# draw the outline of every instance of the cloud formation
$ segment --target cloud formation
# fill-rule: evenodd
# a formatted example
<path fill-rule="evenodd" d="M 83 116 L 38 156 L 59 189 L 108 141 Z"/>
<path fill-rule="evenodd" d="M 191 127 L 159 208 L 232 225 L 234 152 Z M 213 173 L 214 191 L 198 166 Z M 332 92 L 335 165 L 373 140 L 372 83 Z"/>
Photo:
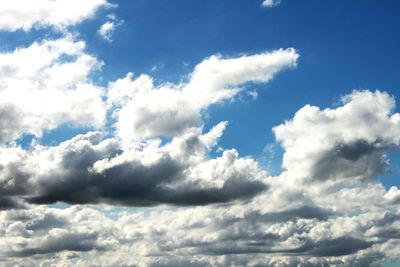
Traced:
<path fill-rule="evenodd" d="M 111 5 L 105 0 L 87 0 L 83 1 L 75 0 L 38 0 L 34 1 L 24 0 L 15 0 L 13 1 L 2 1 L 0 4 L 0 30 L 15 31 L 21 29 L 25 31 L 29 31 L 33 28 L 51 27 L 58 30 L 62 30 L 70 26 L 76 25 L 86 19 L 93 17 L 98 9 L 102 7 L 110 7 Z"/>
<path fill-rule="evenodd" d="M 74 126 L 84 126 L 101 127 L 104 123 L 106 110 L 103 102 L 101 89 L 92 82 L 88 76 L 101 67 L 101 62 L 92 56 L 84 52 L 85 43 L 81 41 L 74 41 L 71 36 L 56 40 L 47 40 L 34 43 L 28 47 L 16 49 L 12 52 L 0 53 L 0 123 L 1 127 L 0 136 L 0 143 L 12 141 L 24 134 L 30 134 L 40 137 L 44 131 L 52 130 L 63 124 L 70 124 Z"/>
<path fill-rule="evenodd" d="M 319 180 L 336 179 L 367 179 L 373 177 L 384 170 L 386 163 L 384 156 L 385 152 L 391 147 L 397 147 L 400 143 L 400 117 L 398 113 L 393 114 L 394 100 L 391 96 L 384 92 L 377 92 L 366 91 L 356 91 L 342 98 L 342 106 L 335 109 L 329 109 L 321 110 L 317 107 L 308 105 L 299 110 L 292 120 L 274 128 L 275 133 L 285 150 L 283 161 L 283 167 L 296 176 L 303 179 L 315 179 Z"/>
<path fill-rule="evenodd" d="M 53 147 L 36 147 L 30 153 L 14 146 L 3 150 L 9 153 L 1 162 L 13 162 L 12 156 L 17 157 L 22 167 L 11 169 L 12 164 L 5 165 L 2 170 L 19 171 L 20 183 L 3 180 L 2 191 L 12 199 L 20 195 L 32 203 L 48 203 L 59 200 L 71 203 L 103 203 L 142 206 L 155 205 L 161 203 L 193 206 L 177 208 L 156 207 L 148 210 L 129 212 L 75 205 L 66 209 L 60 209 L 34 205 L 24 209 L 6 209 L 0 218 L 3 231 L 0 235 L 1 258 L 15 263 L 28 257 L 29 262 L 42 261 L 52 263 L 73 262 L 76 266 L 85 265 L 88 258 L 104 265 L 177 266 L 181 265 L 206 266 L 269 265 L 273 266 L 370 265 L 377 264 L 383 259 L 396 256 L 400 234 L 399 191 L 395 186 L 388 191 L 380 184 L 370 180 L 370 170 L 357 161 L 382 161 L 382 157 L 387 149 L 397 146 L 398 114 L 392 113 L 394 100 L 389 94 L 378 91 L 373 92 L 364 90 L 351 93 L 343 98 L 342 106 L 323 110 L 307 106 L 299 110 L 292 120 L 276 127 L 274 131 L 285 150 L 285 157 L 294 153 L 299 145 L 307 152 L 308 167 L 295 172 L 297 165 L 285 164 L 286 170 L 279 176 L 271 177 L 262 171 L 252 158 L 239 158 L 235 150 L 225 150 L 220 157 L 210 159 L 205 156 L 221 135 L 227 123 L 223 123 L 204 133 L 198 128 L 191 128 L 165 145 L 155 139 L 149 139 L 137 150 L 122 151 L 118 138 L 106 138 L 98 132 L 81 135 Z M 383 124 L 388 131 L 379 135 L 375 128 L 362 128 L 365 118 L 373 125 Z M 310 137 L 323 139 L 321 148 L 305 143 Z M 322 165 L 326 171 L 320 173 L 315 170 L 328 157 L 328 161 Z M 313 127 L 301 127 L 300 120 L 312 123 Z M 340 117 L 345 112 L 349 125 Z M 203 205 L 211 203 L 226 203 L 223 205 Z M 34 167 L 32 159 L 41 164 Z M 243 198 L 247 201 L 234 201 Z M 331 175 L 320 175 L 327 172 Z"/>
<path fill-rule="evenodd" d="M 203 205 L 213 203 L 233 201 L 237 199 L 250 197 L 265 190 L 266 186 L 262 181 L 262 172 L 254 161 L 239 158 L 235 151 L 225 151 L 222 156 L 212 160 L 206 159 L 203 150 L 205 145 L 201 140 L 204 136 L 189 135 L 183 138 L 174 140 L 171 147 L 158 147 L 154 143 L 140 150 L 121 153 L 114 139 L 101 140 L 101 133 L 88 133 L 62 143 L 58 146 L 49 148 L 37 147 L 33 151 L 23 153 L 12 162 L 4 166 L 3 184 L 9 184 L 13 186 L 3 187 L 3 194 L 21 196 L 29 202 L 39 204 L 54 203 L 60 200 L 71 204 L 84 203 L 107 203 L 132 206 L 151 206 L 161 204 L 186 205 Z M 14 171 L 11 166 L 15 166 L 17 161 L 20 167 L 21 177 L 9 175 Z M 191 153 L 197 154 L 198 159 L 190 161 L 184 159 L 190 157 Z M 11 149 L 3 154 L 4 158 L 9 157 L 16 149 Z M 175 149 L 175 144 L 185 147 L 180 151 Z M 187 148 L 187 144 L 197 146 Z M 226 173 L 225 168 L 231 170 Z"/>
<path fill-rule="evenodd" d="M 122 20 L 118 20 L 116 16 L 113 14 L 111 14 L 107 16 L 107 20 L 108 19 L 104 24 L 103 23 L 97 32 L 103 39 L 109 42 L 112 42 L 112 37 L 117 27 L 122 26 L 120 25 L 124 22 Z"/>
<path fill-rule="evenodd" d="M 400 235 L 400 190 L 394 185 L 388 190 L 374 178 L 391 166 L 385 154 L 400 145 L 400 113 L 394 113 L 395 97 L 381 91 L 359 90 L 344 96 L 338 106 L 323 109 L 309 104 L 297 111 L 293 118 L 273 128 L 276 139 L 283 149 L 283 172 L 273 177 L 253 158 L 240 156 L 236 148 L 216 149 L 229 122 L 223 121 L 208 129 L 203 117 L 208 108 L 218 103 L 234 101 L 249 84 L 268 82 L 284 69 L 296 67 L 299 54 L 292 48 L 230 58 L 214 55 L 204 59 L 179 83 L 156 83 L 153 77 L 145 74 L 135 76 L 131 73 L 114 81 L 100 83 L 94 74 L 104 63 L 86 51 L 86 44 L 73 34 L 64 33 L 64 37 L 55 40 L 47 39 L 0 54 L 0 261 L 6 265 L 29 265 L 174 266 L 377 266 L 384 260 L 398 256 Z M 95 0 L 81 2 L 60 0 L 31 2 L 19 0 L 0 4 L 0 29 L 10 31 L 47 27 L 63 30 L 93 16 L 98 8 L 110 6 L 107 1 Z M 65 125 L 74 128 L 83 127 L 89 130 L 59 143 L 50 145 L 42 140 L 43 134 Z M 115 18 L 109 17 L 98 33 L 108 41 L 116 24 Z M 21 145 L 21 138 L 27 135 L 34 136 L 30 144 Z M 280 2 L 265 0 L 263 6 L 272 7 Z"/>
<path fill-rule="evenodd" d="M 203 128 L 201 112 L 210 105 L 222 101 L 232 99 L 241 91 L 240 85 L 250 82 L 268 82 L 279 70 L 295 66 L 298 55 L 294 49 L 281 50 L 231 59 L 224 59 L 218 56 L 208 58 L 195 67 L 187 82 L 155 85 L 150 76 L 142 75 L 134 80 L 132 74 L 109 84 L 108 88 L 97 87 L 88 76 L 102 65 L 100 61 L 84 52 L 85 44 L 70 37 L 54 41 L 44 41 L 3 55 L 2 77 L 3 87 L 1 93 L 2 121 L 3 126 L 1 139 L 5 145 L 0 151 L 0 166 L 2 170 L 0 176 L 1 192 L 6 198 L 3 206 L 11 205 L 12 201 L 25 201 L 29 203 L 48 204 L 60 201 L 72 204 L 101 203 L 134 206 L 152 206 L 161 204 L 184 205 L 202 205 L 248 199 L 266 190 L 267 186 L 264 181 L 267 175 L 253 158 L 240 158 L 235 149 L 225 150 L 220 157 L 210 158 L 209 154 L 223 133 L 227 123 L 223 121 L 207 132 Z M 28 133 L 40 139 L 43 132 L 52 130 L 66 123 L 73 126 L 88 126 L 102 130 L 103 125 L 112 123 L 115 118 L 115 137 L 101 131 L 84 133 L 54 146 L 41 145 L 35 140 L 27 150 L 13 143 L 18 138 Z M 29 58 L 35 63 L 30 65 L 21 64 L 22 58 Z M 30 97 L 26 98 L 18 97 L 21 92 Z M 106 122 L 107 112 L 112 121 Z M 163 142 L 163 138 L 169 138 L 169 141 Z"/>
<path fill-rule="evenodd" d="M 271 8 L 280 4 L 281 2 L 281 0 L 263 0 L 262 5 L 263 7 L 267 8 Z"/>
<path fill-rule="evenodd" d="M 118 132 L 125 146 L 140 139 L 158 136 L 177 136 L 190 127 L 198 127 L 202 125 L 201 111 L 206 109 L 211 105 L 226 100 L 232 99 L 241 91 L 240 86 L 249 82 L 261 83 L 270 81 L 276 73 L 286 68 L 295 66 L 299 56 L 294 49 L 282 49 L 271 52 L 239 57 L 239 58 L 224 59 L 219 56 L 212 56 L 204 60 L 195 67 L 194 71 L 190 74 L 188 82 L 175 85 L 163 84 L 159 86 L 154 86 L 152 78 L 146 75 L 142 75 L 133 80 L 133 74 L 129 74 L 124 78 L 110 84 L 108 101 L 112 104 L 122 107 L 113 114 L 117 117 L 117 124 Z"/>
<path fill-rule="evenodd" d="M 0 56 L 4 58 L 1 69 L 2 94 L 0 167 L 1 217 L 0 247 L 2 260 L 15 263 L 27 257 L 32 263 L 49 257 L 48 263 L 72 262 L 76 265 L 85 265 L 87 259 L 99 258 L 99 264 L 107 265 L 138 264 L 148 266 L 197 264 L 201 266 L 252 265 L 263 264 L 292 266 L 372 264 L 383 258 L 395 255 L 399 231 L 398 218 L 399 190 L 394 186 L 388 191 L 371 179 L 389 166 L 384 153 L 399 145 L 400 115 L 392 112 L 395 104 L 394 98 L 384 92 L 356 91 L 342 98 L 341 107 L 322 109 L 307 105 L 299 110 L 293 118 L 272 129 L 284 150 L 283 173 L 273 178 L 251 157 L 240 157 L 236 149 L 226 149 L 216 156 L 210 156 L 229 123 L 222 122 L 205 131 L 201 112 L 216 103 L 234 99 L 247 83 L 268 82 L 279 71 L 296 65 L 298 55 L 294 49 L 282 50 L 230 59 L 213 56 L 199 63 L 185 81 L 178 84 L 156 84 L 150 76 L 130 74 L 103 87 L 96 85 L 89 75 L 101 66 L 101 62 L 85 52 L 85 44 L 70 37 L 57 40 L 45 40 Z M 43 145 L 38 142 L 42 133 L 66 123 L 73 125 L 89 125 L 97 130 L 76 136 L 57 145 Z M 127 213 L 99 208 L 101 205 L 145 207 L 153 211 Z M 25 133 L 37 136 L 28 149 L 20 147 L 15 141 Z M 61 202 L 72 204 L 68 209 L 58 209 L 42 205 Z M 29 95 L 30 102 L 16 96 L 17 91 Z M 22 58 L 33 58 L 31 65 L 21 64 Z M 163 204 L 172 205 L 176 208 L 158 207 Z M 111 123 L 112 129 L 103 128 Z"/>

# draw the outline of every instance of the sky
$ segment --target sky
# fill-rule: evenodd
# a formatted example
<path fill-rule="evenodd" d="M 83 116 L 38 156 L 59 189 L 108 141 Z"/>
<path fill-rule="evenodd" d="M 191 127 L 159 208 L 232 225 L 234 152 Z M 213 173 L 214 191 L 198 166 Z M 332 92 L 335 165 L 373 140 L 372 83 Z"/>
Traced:
<path fill-rule="evenodd" d="M 400 111 L 398 101 L 400 94 L 400 16 L 400 2 L 393 0 L 376 1 L 368 0 L 305 1 L 285 0 L 137 0 L 127 1 L 105 0 L 15 0 L 0 2 L 0 265 L 9 266 L 319 266 L 400 266 Z"/>

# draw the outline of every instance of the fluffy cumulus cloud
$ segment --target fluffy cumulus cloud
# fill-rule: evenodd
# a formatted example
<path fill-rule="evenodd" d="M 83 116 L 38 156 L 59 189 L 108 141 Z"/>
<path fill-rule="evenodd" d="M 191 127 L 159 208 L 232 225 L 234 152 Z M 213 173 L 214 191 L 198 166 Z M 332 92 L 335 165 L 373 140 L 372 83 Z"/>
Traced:
<path fill-rule="evenodd" d="M 86 44 L 70 34 L 54 40 L 47 39 L 0 54 L 0 261 L 7 266 L 63 265 L 78 266 L 281 266 L 378 266 L 382 261 L 398 256 L 400 235 L 400 190 L 395 186 L 387 190 L 375 177 L 388 168 L 390 163 L 386 157 L 388 151 L 400 145 L 400 114 L 394 113 L 395 99 L 383 91 L 358 90 L 342 97 L 341 102 L 332 109 L 307 105 L 296 112 L 292 118 L 273 128 L 277 141 L 283 149 L 282 173 L 273 177 L 254 158 L 241 156 L 235 148 L 216 149 L 229 123 L 224 120 L 209 128 L 202 117 L 209 107 L 218 103 L 234 101 L 240 93 L 255 83 L 267 83 L 283 70 L 296 66 L 299 54 L 291 48 L 232 58 L 214 55 L 203 60 L 179 83 L 157 83 L 148 74 L 136 75 L 130 73 L 114 81 L 98 83 L 95 74 L 104 63 L 86 51 Z M 108 6 L 106 1 L 85 1 L 80 8 L 75 8 L 76 1 L 39 1 L 34 4 L 20 0 L 0 4 L 0 29 L 13 30 L 47 26 L 64 29 L 89 17 L 101 6 Z M 50 144 L 41 136 L 65 125 L 79 129 L 91 129 L 59 143 Z M 27 135 L 33 136 L 30 145 L 20 141 Z M 69 8 L 74 10 L 55 17 L 57 11 Z M 105 25 L 103 34 L 107 37 L 111 28 Z M 265 1 L 270 6 L 279 2 Z M 26 9 L 15 8 L 25 3 Z"/>
<path fill-rule="evenodd" d="M 29 31 L 33 28 L 51 27 L 60 30 L 62 30 L 69 26 L 75 25 L 86 19 L 93 17 L 97 10 L 102 7 L 110 7 L 111 5 L 105 0 L 87 0 L 83 1 L 75 0 L 38 0 L 34 1 L 24 0 L 15 0 L 11 1 L 0 1 L 0 30 L 15 31 L 21 29 L 25 31 Z"/>
<path fill-rule="evenodd" d="M 105 119 L 105 106 L 102 100 L 102 90 L 91 81 L 89 77 L 92 72 L 100 68 L 101 64 L 98 60 L 84 51 L 85 43 L 81 41 L 75 41 L 71 36 L 56 40 L 47 40 L 34 43 L 28 47 L 18 48 L 11 52 L 0 53 L 0 142 L 4 143 L 15 139 L 24 134 L 31 134 L 40 137 L 44 131 L 56 128 L 62 124 L 69 124 L 77 126 L 86 126 L 101 127 Z"/>
<path fill-rule="evenodd" d="M 342 98 L 343 107 L 321 110 L 317 107 L 308 105 L 299 110 L 292 120 L 274 128 L 277 140 L 281 142 L 285 150 L 283 166 L 298 179 L 310 180 L 355 179 L 367 179 L 373 177 L 384 170 L 387 164 L 384 156 L 387 149 L 400 145 L 400 114 L 391 114 L 394 107 L 394 99 L 385 92 L 357 91 Z"/>

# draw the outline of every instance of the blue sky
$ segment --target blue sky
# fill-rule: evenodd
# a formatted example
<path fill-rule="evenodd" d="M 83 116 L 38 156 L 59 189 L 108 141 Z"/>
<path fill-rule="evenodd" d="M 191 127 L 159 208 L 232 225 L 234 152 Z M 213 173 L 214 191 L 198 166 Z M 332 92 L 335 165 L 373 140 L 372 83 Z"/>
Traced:
<path fill-rule="evenodd" d="M 173 0 L 135 1 L 91 0 L 79 7 L 79 1 L 68 2 L 41 0 L 35 4 L 19 0 L 14 4 L 0 6 L 0 55 L 0 127 L 0 211 L 6 215 L 0 222 L 9 232 L 0 233 L 0 252 L 5 243 L 15 244 L 0 256 L 6 263 L 15 264 L 27 257 L 32 264 L 46 255 L 53 256 L 46 263 L 85 265 L 88 259 L 99 258 L 100 265 L 137 264 L 141 266 L 255 266 L 259 264 L 290 266 L 319 266 L 335 264 L 347 266 L 378 264 L 398 258 L 400 205 L 400 139 L 399 100 L 400 94 L 400 16 L 400 1 L 351 0 L 323 1 L 265 0 L 272 6 L 262 6 L 262 0 Z M 29 215 L 26 220 L 10 219 L 18 212 Z M 27 246 L 18 246 L 18 239 L 22 235 Z M 119 252 L 110 260 L 111 250 Z M 226 238 L 235 231 L 234 239 Z M 134 259 L 127 259 L 136 250 Z"/>

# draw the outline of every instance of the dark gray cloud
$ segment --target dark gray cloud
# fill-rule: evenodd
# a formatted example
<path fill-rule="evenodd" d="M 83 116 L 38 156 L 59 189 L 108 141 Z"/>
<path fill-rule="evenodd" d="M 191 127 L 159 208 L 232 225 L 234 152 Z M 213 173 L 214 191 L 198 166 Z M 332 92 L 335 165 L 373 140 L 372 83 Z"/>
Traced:
<path fill-rule="evenodd" d="M 256 181 L 250 181 L 247 179 L 231 178 L 226 181 L 221 188 L 201 188 L 195 184 L 187 184 L 174 188 L 169 185 L 181 182 L 184 178 L 183 172 L 186 168 L 167 156 L 154 165 L 146 166 L 133 163 L 127 163 L 111 168 L 100 174 L 92 174 L 85 168 L 77 168 L 73 167 L 72 171 L 68 171 L 63 180 L 52 184 L 48 184 L 41 186 L 41 191 L 37 196 L 28 198 L 28 202 L 38 204 L 48 204 L 60 201 L 72 204 L 97 203 L 111 203 L 119 205 L 138 206 L 152 206 L 161 204 L 184 205 L 203 205 L 215 203 L 222 203 L 232 201 L 236 199 L 244 199 L 249 198 L 267 189 L 264 183 Z M 78 161 L 80 166 L 83 162 Z"/>
<path fill-rule="evenodd" d="M 277 252 L 292 253 L 296 253 L 309 255 L 319 257 L 335 257 L 353 254 L 361 250 L 371 247 L 373 244 L 373 242 L 368 242 L 364 240 L 347 236 L 337 238 L 329 239 L 325 239 L 317 241 L 308 241 L 302 246 L 298 248 L 290 250 L 276 251 Z"/>
<path fill-rule="evenodd" d="M 3 210 L 14 209 L 18 209 L 23 207 L 23 205 L 16 200 L 11 197 L 0 196 L 0 211 Z"/>
<path fill-rule="evenodd" d="M 226 180 L 221 188 L 215 188 L 203 189 L 188 185 L 184 188 L 176 190 L 165 190 L 159 193 L 157 198 L 171 204 L 177 204 L 181 203 L 185 205 L 203 205 L 215 203 L 223 203 L 233 201 L 237 199 L 243 199 L 250 198 L 268 189 L 267 186 L 263 183 L 259 181 L 252 181 L 244 177 L 232 177 Z"/>
<path fill-rule="evenodd" d="M 218 187 L 211 184 L 201 184 L 200 179 L 196 180 L 187 177 L 187 172 L 193 166 L 183 159 L 173 159 L 169 153 L 163 152 L 152 156 L 156 158 L 152 163 L 143 164 L 139 159 L 126 160 L 99 171 L 94 171 L 93 167 L 96 162 L 106 159 L 115 158 L 123 153 L 118 146 L 114 144 L 104 145 L 99 134 L 91 133 L 86 135 L 82 135 L 44 152 L 45 157 L 40 160 L 42 165 L 47 165 L 46 172 L 36 172 L 30 169 L 37 160 L 28 153 L 17 157 L 3 166 L 2 178 L 0 182 L 0 191 L 5 195 L 13 196 L 33 204 L 49 204 L 61 201 L 69 204 L 106 203 L 117 205 L 138 206 L 153 206 L 161 204 L 182 205 L 205 205 L 215 203 L 224 203 L 236 200 L 248 199 L 266 190 L 266 184 L 253 178 L 257 173 L 246 173 L 241 170 L 231 171 L 227 174 L 221 173 L 223 181 L 222 185 Z M 190 154 L 203 153 L 204 147 L 197 138 L 189 137 L 179 149 Z M 235 164 L 234 161 L 228 164 Z"/>
<path fill-rule="evenodd" d="M 63 228 L 65 227 L 69 224 L 68 221 L 64 219 L 66 218 L 62 218 L 50 213 L 46 213 L 43 217 L 38 217 L 33 219 L 28 222 L 27 221 L 26 228 L 27 230 L 36 231 L 42 231 L 57 228 Z"/>
<path fill-rule="evenodd" d="M 327 220 L 331 216 L 335 215 L 335 213 L 326 209 L 316 206 L 309 205 L 305 205 L 299 207 L 277 212 L 272 212 L 264 214 L 254 213 L 249 216 L 251 220 L 263 222 L 279 222 L 294 221 L 301 218 L 304 219 L 310 219 Z"/>
<path fill-rule="evenodd" d="M 385 153 L 390 147 L 379 142 L 374 142 L 372 143 L 365 140 L 358 140 L 350 143 L 339 143 L 331 149 L 322 153 L 319 158 L 314 163 L 311 175 L 314 179 L 323 180 L 352 177 L 362 177 L 362 179 L 367 179 L 375 176 L 385 170 L 388 166 L 384 156 Z"/>
<path fill-rule="evenodd" d="M 13 252 L 8 256 L 19 257 L 27 257 L 35 255 L 55 253 L 63 251 L 77 251 L 82 252 L 89 251 L 94 249 L 101 250 L 105 248 L 98 246 L 97 242 L 98 234 L 96 233 L 65 233 L 58 236 L 50 236 L 45 239 L 41 244 L 37 244 L 32 247 L 23 248 L 19 250 Z"/>
<path fill-rule="evenodd" d="M 259 254 L 294 255 L 299 256 L 304 255 L 316 257 L 338 257 L 353 254 L 361 250 L 366 249 L 372 246 L 374 242 L 368 242 L 361 239 L 350 237 L 338 237 L 340 238 L 329 239 L 325 239 L 318 241 L 308 240 L 300 247 L 292 249 L 277 249 L 271 248 L 275 245 L 280 243 L 278 242 L 270 242 L 249 244 L 249 243 L 240 245 L 240 243 L 224 243 L 207 245 L 205 244 L 198 248 L 201 254 L 202 253 L 213 255 L 245 254 Z"/>

